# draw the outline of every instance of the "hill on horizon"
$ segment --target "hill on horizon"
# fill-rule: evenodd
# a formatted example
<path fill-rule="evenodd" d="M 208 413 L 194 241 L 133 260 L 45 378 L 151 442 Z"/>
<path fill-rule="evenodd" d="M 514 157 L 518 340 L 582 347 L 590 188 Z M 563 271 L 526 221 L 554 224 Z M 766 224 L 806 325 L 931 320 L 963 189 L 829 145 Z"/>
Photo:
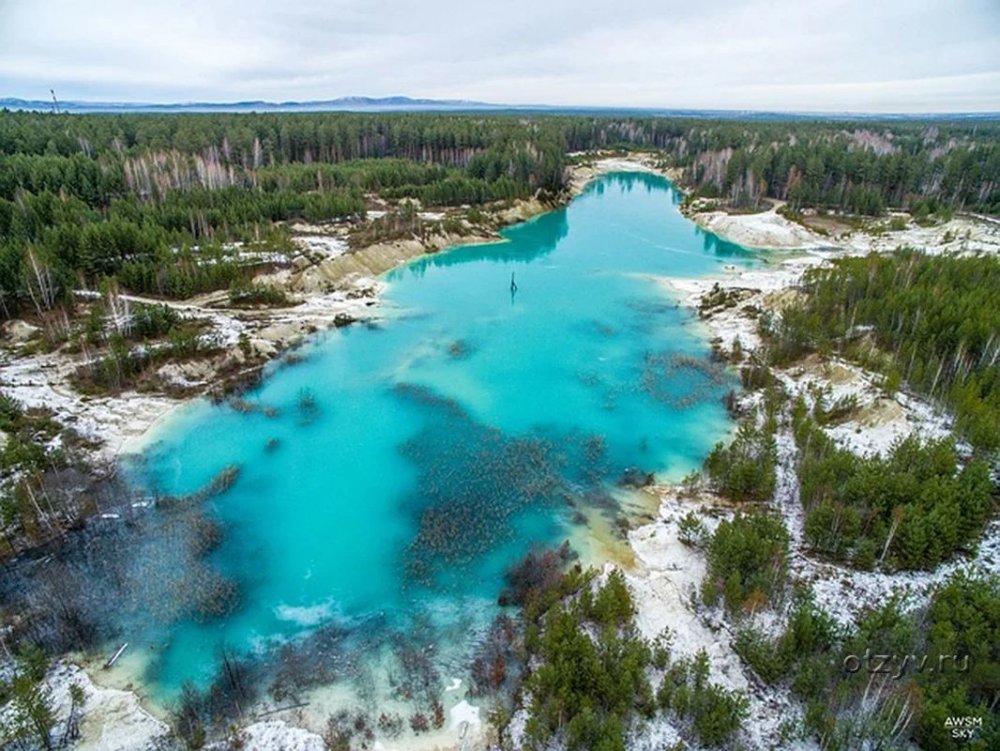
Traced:
<path fill-rule="evenodd" d="M 360 96 L 347 96 L 326 100 L 290 101 L 274 102 L 263 100 L 252 100 L 229 102 L 116 102 L 77 100 L 58 100 L 58 111 L 64 113 L 136 113 L 347 112 L 428 112 L 511 111 L 556 114 L 630 114 L 647 116 L 763 120 L 801 119 L 846 120 L 895 120 L 1000 119 L 1000 112 L 908 113 L 817 112 L 695 109 L 691 108 L 609 107 L 491 103 L 474 100 L 460 100 L 417 98 L 405 96 L 374 97 Z M 7 97 L 0 99 L 0 110 L 52 112 L 55 108 L 52 99 L 29 99 Z"/>

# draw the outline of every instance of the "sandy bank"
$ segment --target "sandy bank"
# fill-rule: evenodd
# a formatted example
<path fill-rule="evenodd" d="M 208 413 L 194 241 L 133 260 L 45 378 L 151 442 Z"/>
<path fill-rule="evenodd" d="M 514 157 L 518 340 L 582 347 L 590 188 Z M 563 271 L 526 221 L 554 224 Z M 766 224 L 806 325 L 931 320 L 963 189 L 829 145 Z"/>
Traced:
<path fill-rule="evenodd" d="M 568 169 L 568 191 L 570 196 L 574 197 L 582 193 L 589 183 L 601 176 L 615 172 L 643 172 L 660 175 L 676 183 L 681 178 L 681 170 L 677 168 L 662 167 L 659 160 L 652 154 L 640 152 L 623 155 L 605 156 L 601 154 L 574 154 L 582 161 Z"/>
<path fill-rule="evenodd" d="M 746 247 L 761 249 L 816 249 L 831 246 L 830 240 L 819 235 L 777 213 L 776 207 L 767 211 L 751 214 L 732 214 L 722 211 L 693 212 L 688 216 L 700 226 L 724 239 Z"/>

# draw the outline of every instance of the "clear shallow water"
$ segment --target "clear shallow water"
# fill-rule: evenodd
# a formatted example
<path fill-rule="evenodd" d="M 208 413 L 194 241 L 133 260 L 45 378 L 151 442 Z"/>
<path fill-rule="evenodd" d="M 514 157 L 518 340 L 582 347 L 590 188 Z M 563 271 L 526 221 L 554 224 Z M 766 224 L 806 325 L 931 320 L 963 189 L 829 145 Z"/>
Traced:
<path fill-rule="evenodd" d="M 504 570 L 535 544 L 559 543 L 573 532 L 580 512 L 615 514 L 616 483 L 629 466 L 673 477 L 694 468 L 729 427 L 720 397 L 731 387 L 729 376 L 711 364 L 693 317 L 645 275 L 699 276 L 719 271 L 723 264 L 754 264 L 752 254 L 702 231 L 677 212 L 679 196 L 665 179 L 631 172 L 602 178 L 566 208 L 504 231 L 505 243 L 465 247 L 425 258 L 389 273 L 386 301 L 398 314 L 375 326 L 358 325 L 319 336 L 299 351 L 304 362 L 275 367 L 247 400 L 278 410 L 272 417 L 199 402 L 166 425 L 132 470 L 136 483 L 164 494 L 191 494 L 230 464 L 242 469 L 234 487 L 206 502 L 205 514 L 221 523 L 222 542 L 201 564 L 239 586 L 241 606 L 226 618 L 138 618 L 144 637 L 153 647 L 148 680 L 167 696 L 189 679 L 203 684 L 214 675 L 220 647 L 234 654 L 251 654 L 330 625 L 364 637 L 361 650 L 415 628 L 430 630 L 432 642 L 461 646 L 494 616 Z M 512 271 L 519 289 L 509 289 Z"/>

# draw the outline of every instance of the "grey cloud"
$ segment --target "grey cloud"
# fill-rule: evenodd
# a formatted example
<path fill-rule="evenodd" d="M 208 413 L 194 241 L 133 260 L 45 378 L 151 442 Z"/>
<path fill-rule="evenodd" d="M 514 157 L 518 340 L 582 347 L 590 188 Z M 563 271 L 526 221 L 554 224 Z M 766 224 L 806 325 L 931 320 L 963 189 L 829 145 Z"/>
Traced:
<path fill-rule="evenodd" d="M 711 2 L 624 0 L 612 3 L 583 0 L 512 0 L 486 3 L 473 0 L 429 0 L 419 3 L 390 0 L 302 0 L 286 8 L 263 0 L 142 1 L 0 0 L 0 96 L 41 97 L 52 87 L 64 98 L 151 101 L 330 98 L 353 94 L 430 96 L 518 103 L 764 109 L 905 111 L 1000 110 L 1000 4 L 990 0 L 883 0 L 834 0 L 809 4 L 798 0 L 715 0 Z"/>

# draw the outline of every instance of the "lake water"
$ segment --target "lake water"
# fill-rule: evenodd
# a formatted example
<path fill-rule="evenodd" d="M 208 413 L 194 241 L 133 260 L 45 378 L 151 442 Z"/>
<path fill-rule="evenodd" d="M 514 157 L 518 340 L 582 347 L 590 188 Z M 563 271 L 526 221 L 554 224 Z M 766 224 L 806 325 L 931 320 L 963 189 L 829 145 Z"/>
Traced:
<path fill-rule="evenodd" d="M 328 630 L 338 642 L 336 671 L 406 634 L 418 633 L 436 648 L 443 675 L 460 677 L 464 652 L 495 614 L 504 570 L 533 546 L 587 538 L 588 520 L 615 518 L 624 493 L 617 486 L 625 470 L 636 467 L 670 479 L 694 469 L 730 426 L 721 401 L 732 376 L 713 364 L 693 312 L 679 306 L 649 275 L 698 276 L 719 272 L 724 264 L 752 265 L 755 256 L 700 230 L 678 212 L 679 195 L 665 178 L 623 172 L 599 179 L 567 207 L 505 230 L 503 243 L 464 247 L 418 260 L 387 274 L 386 320 L 319 334 L 298 351 L 302 362 L 271 366 L 262 384 L 244 398 L 270 412 L 244 412 L 199 401 L 165 425 L 131 470 L 136 483 L 160 493 L 181 495 L 201 488 L 228 465 L 240 466 L 234 486 L 205 502 L 201 513 L 219 525 L 222 540 L 201 557 L 201 577 L 171 584 L 226 594 L 232 585 L 239 593 L 238 607 L 223 617 L 136 618 L 149 648 L 148 681 L 168 696 L 188 679 L 204 685 L 216 674 L 221 648 L 234 655 L 260 654 Z"/>

